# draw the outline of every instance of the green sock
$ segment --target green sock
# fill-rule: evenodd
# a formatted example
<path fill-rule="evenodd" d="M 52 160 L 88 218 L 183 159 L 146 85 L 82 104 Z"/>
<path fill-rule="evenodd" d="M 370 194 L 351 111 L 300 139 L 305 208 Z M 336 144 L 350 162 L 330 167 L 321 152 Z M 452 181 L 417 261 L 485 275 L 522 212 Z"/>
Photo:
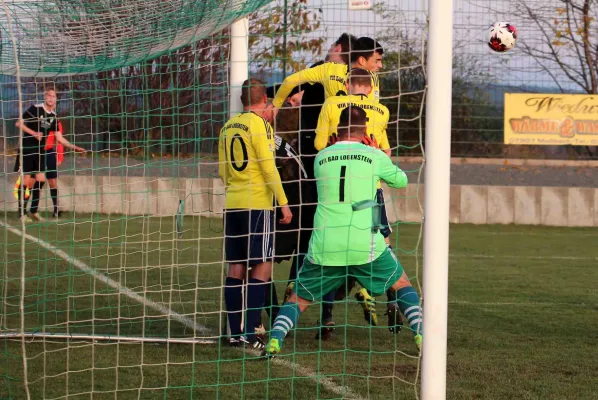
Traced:
<path fill-rule="evenodd" d="M 400 310 L 406 318 L 413 333 L 413 335 L 422 334 L 422 321 L 423 313 L 420 304 L 420 297 L 412 286 L 399 289 L 396 294 L 396 302 Z"/>
<path fill-rule="evenodd" d="M 278 314 L 274 322 L 271 333 L 271 339 L 278 339 L 282 346 L 282 342 L 287 334 L 297 323 L 300 316 L 301 312 L 297 303 L 286 302 L 280 309 Z"/>

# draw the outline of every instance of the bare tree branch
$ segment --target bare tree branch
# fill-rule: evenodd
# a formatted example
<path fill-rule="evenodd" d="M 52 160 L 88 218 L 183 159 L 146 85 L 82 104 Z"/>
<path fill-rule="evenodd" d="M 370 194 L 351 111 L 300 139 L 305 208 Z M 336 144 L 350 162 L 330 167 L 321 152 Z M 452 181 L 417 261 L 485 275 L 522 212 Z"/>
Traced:
<path fill-rule="evenodd" d="M 590 26 L 597 16 L 598 3 L 593 0 L 561 0 L 562 7 L 553 9 L 548 6 L 533 5 L 527 0 L 518 0 L 518 13 L 521 18 L 536 26 L 540 34 L 539 42 L 533 41 L 533 37 L 521 41 L 522 52 L 535 60 L 543 71 L 563 90 L 566 86 L 565 78 L 588 93 L 598 93 L 598 43 L 593 43 L 597 39 L 594 28 Z M 560 76 L 555 70 L 559 70 L 564 74 Z M 564 16 L 559 18 L 556 14 Z"/>

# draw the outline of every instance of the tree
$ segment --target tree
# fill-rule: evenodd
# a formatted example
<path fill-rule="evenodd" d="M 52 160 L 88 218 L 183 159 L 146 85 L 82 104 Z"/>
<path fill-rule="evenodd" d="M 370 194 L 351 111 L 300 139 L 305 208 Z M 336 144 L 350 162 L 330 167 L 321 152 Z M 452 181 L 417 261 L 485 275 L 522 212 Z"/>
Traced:
<path fill-rule="evenodd" d="M 537 1 L 532 4 L 527 0 L 517 0 L 515 14 L 530 26 L 534 26 L 538 29 L 521 36 L 520 46 L 522 52 L 533 58 L 541 68 L 554 82 L 562 92 L 570 92 L 571 88 L 566 85 L 570 84 L 589 94 L 598 94 L 598 88 L 598 26 L 596 20 L 598 16 L 598 2 L 591 0 L 560 0 L 558 8 L 551 4 L 541 5 Z"/>
<path fill-rule="evenodd" d="M 120 150 L 132 155 L 177 154 L 204 151 L 213 153 L 220 128 L 228 117 L 227 90 L 227 70 L 230 48 L 230 35 L 227 29 L 210 37 L 182 47 L 175 51 L 143 62 L 117 69 L 60 81 L 61 90 L 72 92 L 74 99 L 71 114 L 76 116 L 72 132 L 89 132 L 90 126 L 95 135 L 91 136 L 98 150 Z M 321 37 L 313 38 L 309 34 L 320 27 L 321 10 L 313 10 L 308 7 L 306 0 L 286 1 L 280 0 L 251 15 L 249 38 L 251 70 L 258 73 L 281 68 L 285 59 L 290 69 L 303 69 L 309 54 L 320 54 L 325 39 Z M 95 116 L 91 121 L 89 115 Z"/>
<path fill-rule="evenodd" d="M 391 28 L 381 33 L 377 39 L 384 47 L 384 69 L 381 73 L 381 96 L 387 98 L 382 101 L 391 111 L 391 121 L 395 121 L 387 130 L 392 145 L 402 145 L 401 154 L 421 154 L 419 147 L 425 138 L 419 134 L 425 129 L 425 111 L 424 102 L 426 82 L 424 57 L 427 47 L 426 20 L 408 20 L 400 12 L 390 11 L 383 6 L 378 6 L 377 11 Z M 480 60 L 473 55 L 455 52 L 453 57 L 452 124 L 452 153 L 456 155 L 469 154 L 500 154 L 503 147 L 495 145 L 502 140 L 502 117 L 490 99 L 485 86 L 492 78 L 480 64 Z"/>

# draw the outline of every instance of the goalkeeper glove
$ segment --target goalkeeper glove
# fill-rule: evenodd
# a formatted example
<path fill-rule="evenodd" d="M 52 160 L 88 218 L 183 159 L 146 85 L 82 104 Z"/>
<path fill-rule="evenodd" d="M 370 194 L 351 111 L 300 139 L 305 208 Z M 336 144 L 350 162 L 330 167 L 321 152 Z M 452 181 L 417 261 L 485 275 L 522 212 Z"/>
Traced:
<path fill-rule="evenodd" d="M 331 146 L 335 144 L 339 141 L 338 136 L 336 133 L 334 133 L 329 137 L 328 146 Z"/>
<path fill-rule="evenodd" d="M 379 149 L 379 146 L 373 134 L 369 135 L 365 135 L 363 139 L 362 138 L 362 143 L 368 146 L 373 147 L 377 149 Z"/>

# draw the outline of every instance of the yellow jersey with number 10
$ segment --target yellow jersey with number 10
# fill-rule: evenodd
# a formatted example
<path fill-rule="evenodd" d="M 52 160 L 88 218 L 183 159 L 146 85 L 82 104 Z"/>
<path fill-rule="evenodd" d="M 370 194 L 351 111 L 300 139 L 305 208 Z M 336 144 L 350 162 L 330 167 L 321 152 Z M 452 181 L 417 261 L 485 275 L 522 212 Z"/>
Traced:
<path fill-rule="evenodd" d="M 252 112 L 245 112 L 230 119 L 221 130 L 219 140 L 219 174 L 225 185 L 226 189 L 225 209 L 257 209 L 272 210 L 275 197 L 278 204 L 282 206 L 288 203 L 275 162 L 275 146 L 273 129 L 269 122 Z"/>

